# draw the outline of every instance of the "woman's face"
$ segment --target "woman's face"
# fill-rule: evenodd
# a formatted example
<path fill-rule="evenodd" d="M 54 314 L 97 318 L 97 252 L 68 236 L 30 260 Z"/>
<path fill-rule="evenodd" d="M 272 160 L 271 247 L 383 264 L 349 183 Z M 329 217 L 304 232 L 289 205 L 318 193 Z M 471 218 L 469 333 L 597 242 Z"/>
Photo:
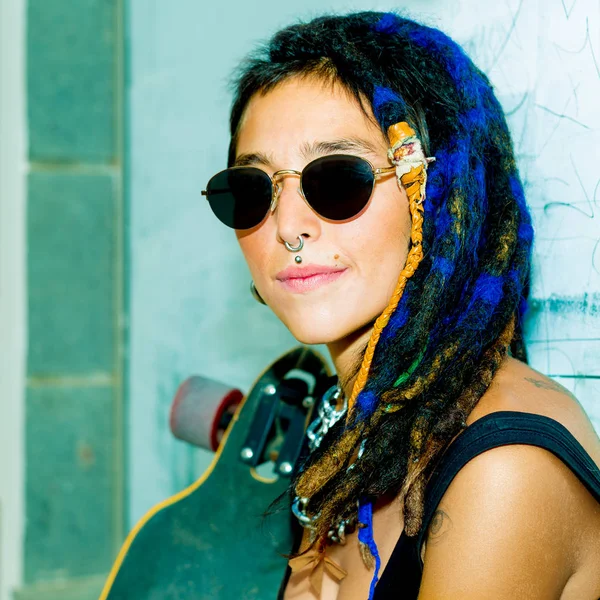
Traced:
<path fill-rule="evenodd" d="M 278 180 L 282 189 L 276 209 L 251 230 L 235 230 L 239 243 L 258 291 L 268 305 L 299 342 L 307 344 L 334 343 L 359 332 L 375 320 L 387 306 L 407 257 L 411 223 L 406 192 L 397 183 L 395 172 L 377 179 L 370 202 L 359 215 L 342 222 L 330 222 L 314 212 L 301 195 L 299 176 L 285 174 Z M 387 142 L 380 129 L 366 118 L 354 99 L 338 83 L 333 87 L 313 78 L 303 80 L 295 78 L 285 81 L 263 96 L 259 94 L 252 97 L 242 118 L 236 153 L 237 159 L 246 154 L 261 153 L 270 158 L 267 164 L 255 160 L 251 163 L 271 175 L 277 170 L 290 169 L 301 171 L 306 164 L 323 154 L 303 154 L 303 146 L 349 138 L 363 140 L 371 149 L 355 149 L 335 152 L 357 155 L 368 159 L 375 168 L 390 166 L 387 156 Z M 293 285 L 278 278 L 278 274 L 288 267 L 307 267 L 316 265 L 344 270 L 318 286 L 315 277 Z M 304 240 L 304 249 L 296 253 L 287 250 L 283 241 L 297 247 L 300 234 Z M 302 264 L 296 264 L 294 258 L 302 256 Z"/>

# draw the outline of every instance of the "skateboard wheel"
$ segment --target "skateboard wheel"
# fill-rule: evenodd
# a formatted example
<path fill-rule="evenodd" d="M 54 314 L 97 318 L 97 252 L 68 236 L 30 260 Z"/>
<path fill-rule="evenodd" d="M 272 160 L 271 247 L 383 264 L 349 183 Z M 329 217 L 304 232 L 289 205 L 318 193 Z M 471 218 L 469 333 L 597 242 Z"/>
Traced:
<path fill-rule="evenodd" d="M 171 431 L 175 437 L 196 446 L 212 451 L 216 451 L 223 435 L 229 424 L 237 407 L 243 398 L 243 394 L 240 390 L 211 379 L 199 376 L 192 376 L 187 379 L 179 386 L 171 406 L 169 421 Z"/>

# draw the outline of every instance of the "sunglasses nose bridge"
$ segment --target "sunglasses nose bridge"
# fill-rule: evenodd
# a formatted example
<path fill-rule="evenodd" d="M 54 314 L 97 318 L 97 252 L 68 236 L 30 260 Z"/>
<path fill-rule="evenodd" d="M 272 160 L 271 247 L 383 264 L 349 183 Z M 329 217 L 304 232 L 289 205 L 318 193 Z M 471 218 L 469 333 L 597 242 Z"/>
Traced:
<path fill-rule="evenodd" d="M 276 172 L 271 176 L 272 186 L 272 199 L 270 207 L 270 213 L 274 213 L 273 212 L 277 206 L 280 196 L 283 187 L 279 180 L 282 175 L 291 174 L 297 175 L 301 177 L 302 173 L 300 171 L 292 170 L 281 170 Z"/>
<path fill-rule="evenodd" d="M 278 203 L 279 198 L 281 191 L 281 187 L 279 183 L 274 179 L 272 179 L 272 198 L 269 210 L 271 214 L 275 209 Z"/>

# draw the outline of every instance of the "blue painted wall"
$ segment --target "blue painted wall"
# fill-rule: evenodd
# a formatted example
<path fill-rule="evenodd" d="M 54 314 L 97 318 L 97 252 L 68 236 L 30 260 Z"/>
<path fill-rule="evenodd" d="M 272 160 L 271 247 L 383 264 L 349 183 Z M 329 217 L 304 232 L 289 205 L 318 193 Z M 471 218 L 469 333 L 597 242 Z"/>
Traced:
<path fill-rule="evenodd" d="M 124 285 L 122 162 L 122 8 L 119 0 L 28 0 L 26 10 L 26 82 L 28 135 L 27 212 L 27 349 L 25 425 L 25 514 L 23 587 L 16 595 L 17 599 L 96 598 L 104 576 L 123 537 L 124 525 L 122 417 L 123 413 Z"/>

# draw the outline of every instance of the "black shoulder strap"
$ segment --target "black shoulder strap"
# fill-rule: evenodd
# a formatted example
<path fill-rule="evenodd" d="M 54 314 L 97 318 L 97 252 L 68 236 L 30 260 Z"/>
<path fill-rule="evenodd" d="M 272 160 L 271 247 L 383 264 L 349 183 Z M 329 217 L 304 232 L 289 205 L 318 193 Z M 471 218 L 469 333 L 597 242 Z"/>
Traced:
<path fill-rule="evenodd" d="M 589 455 L 567 428 L 554 419 L 541 415 L 515 411 L 498 411 L 484 416 L 465 429 L 452 443 L 432 473 L 426 492 L 423 524 L 417 538 L 417 552 L 421 566 L 421 547 L 430 522 L 437 507 L 450 483 L 464 465 L 476 456 L 489 449 L 503 445 L 520 444 L 540 446 L 552 452 L 570 468 L 590 492 L 594 498 L 600 502 L 600 470 Z"/>

